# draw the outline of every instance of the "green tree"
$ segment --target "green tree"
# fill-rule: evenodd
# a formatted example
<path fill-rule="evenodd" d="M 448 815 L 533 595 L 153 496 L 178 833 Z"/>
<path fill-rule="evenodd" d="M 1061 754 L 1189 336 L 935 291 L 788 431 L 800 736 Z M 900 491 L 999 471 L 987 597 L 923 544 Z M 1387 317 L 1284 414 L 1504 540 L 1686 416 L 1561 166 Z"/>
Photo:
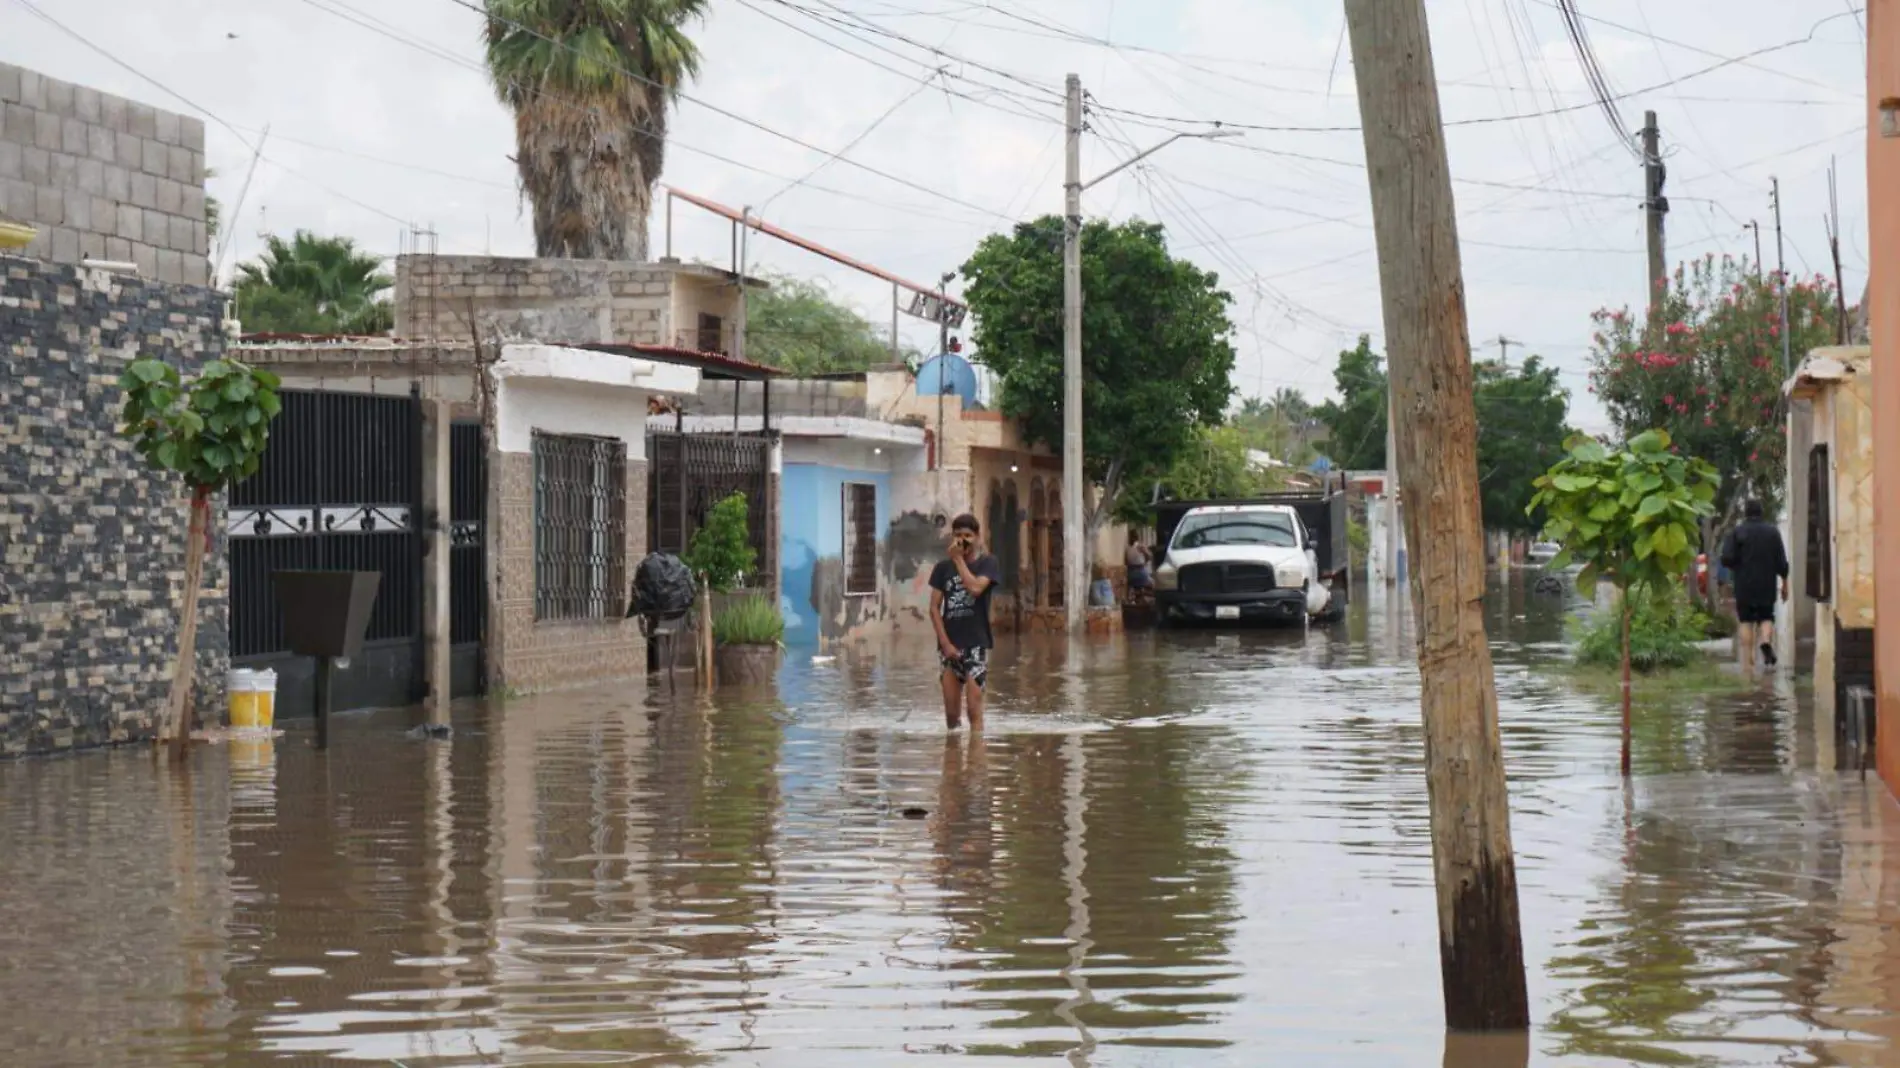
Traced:
<path fill-rule="evenodd" d="M 1724 478 L 1714 504 L 1719 514 L 1731 514 L 1747 496 L 1761 497 L 1772 516 L 1778 509 L 1785 479 L 1786 438 L 1781 385 L 1792 369 L 1784 367 L 1776 274 L 1761 274 L 1750 262 L 1710 256 L 1678 268 L 1655 313 L 1642 320 L 1625 310 L 1595 312 L 1591 389 L 1600 397 L 1617 431 L 1627 439 L 1652 427 L 1666 430 L 1682 452 L 1708 460 Z M 1812 348 L 1834 343 L 1836 325 L 1834 288 L 1824 276 L 1789 281 L 1790 353 L 1797 363 Z"/>
<path fill-rule="evenodd" d="M 1334 375 L 1338 400 L 1328 400 L 1315 413 L 1328 430 L 1327 454 L 1335 467 L 1350 470 L 1381 470 L 1386 466 L 1387 380 L 1381 356 L 1371 349 L 1369 336 L 1362 335 L 1354 349 L 1341 351 Z"/>
<path fill-rule="evenodd" d="M 1195 427 L 1195 440 L 1177 454 L 1171 466 L 1159 473 L 1143 471 L 1129 479 L 1113 511 L 1116 520 L 1138 526 L 1153 521 L 1152 503 L 1158 487 L 1165 498 L 1180 500 L 1207 500 L 1251 497 L 1283 488 L 1285 480 L 1273 472 L 1256 467 L 1249 456 L 1250 442 L 1241 427 L 1231 424 L 1214 427 Z"/>
<path fill-rule="evenodd" d="M 818 281 L 772 274 L 770 288 L 747 296 L 746 354 L 749 359 L 799 375 L 859 371 L 894 359 L 888 340 L 869 320 L 834 298 L 828 288 Z"/>
<path fill-rule="evenodd" d="M 1543 509 L 1547 517 L 1543 535 L 1564 547 L 1551 566 L 1562 569 L 1575 560 L 1584 563 L 1577 581 L 1580 590 L 1593 594 L 1600 577 L 1609 581 L 1618 589 L 1622 629 L 1622 774 L 1630 774 L 1631 689 L 1630 629 L 1635 607 L 1631 597 L 1652 596 L 1677 581 L 1692 563 L 1698 547 L 1700 522 L 1712 514 L 1720 478 L 1708 462 L 1679 455 L 1666 431 L 1650 430 L 1634 436 L 1625 448 L 1613 452 L 1591 437 L 1576 434 L 1566 443 L 1569 454 L 1536 480 L 1531 509 Z"/>
<path fill-rule="evenodd" d="M 382 296 L 394 283 L 382 270 L 382 258 L 358 249 L 350 237 L 322 237 L 299 229 L 288 242 L 275 234 L 267 237 L 264 253 L 255 261 L 239 265 L 235 293 L 239 317 L 249 331 L 267 333 L 358 334 L 384 333 L 393 327 L 393 308 Z"/>
<path fill-rule="evenodd" d="M 1314 406 L 1297 390 L 1282 388 L 1267 399 L 1248 397 L 1230 420 L 1242 433 L 1249 447 L 1266 451 L 1281 461 L 1300 468 L 1308 464 L 1317 456 L 1317 446 L 1325 435 L 1325 424 L 1318 419 Z"/>
<path fill-rule="evenodd" d="M 1534 534 L 1543 524 L 1530 507 L 1535 491 L 1533 482 L 1566 454 L 1565 442 L 1573 432 L 1567 425 L 1567 392 L 1560 386 L 1557 368 L 1546 366 L 1535 355 L 1514 371 L 1493 360 L 1476 364 L 1474 396 L 1478 434 L 1478 466 L 1484 527 L 1519 534 Z"/>
<path fill-rule="evenodd" d="M 748 537 L 748 499 L 744 493 L 735 491 L 714 505 L 700 529 L 696 531 L 682 559 L 695 574 L 701 576 L 713 591 L 724 593 L 736 589 L 755 564 L 756 556 Z"/>
<path fill-rule="evenodd" d="M 161 736 L 170 738 L 176 757 L 182 758 L 189 736 L 190 693 L 196 664 L 195 641 L 203 561 L 212 533 L 209 527 L 211 495 L 255 473 L 267 442 L 270 422 L 280 410 L 277 376 L 230 360 L 211 360 L 187 388 L 176 368 L 159 359 L 145 358 L 131 362 L 118 383 L 124 394 L 121 432 L 153 470 L 180 475 L 191 491 L 186 550 L 185 587 L 179 635 L 179 652 Z"/>
<path fill-rule="evenodd" d="M 701 52 L 685 32 L 686 23 L 704 16 L 709 0 L 486 0 L 486 63 L 499 97 L 515 114 L 517 150 L 515 159 L 522 192 L 531 203 L 538 256 L 644 260 L 648 258 L 648 223 L 653 189 L 662 174 L 669 108 L 682 87 L 698 73 Z"/>
<path fill-rule="evenodd" d="M 1088 547 L 1130 478 L 1141 471 L 1164 472 L 1195 439 L 1195 427 L 1218 425 L 1230 398 L 1234 353 L 1227 310 L 1232 298 L 1219 288 L 1217 276 L 1167 252 L 1163 227 L 1137 220 L 1115 225 L 1098 221 L 1085 224 L 1082 234 L 1084 373 L 1084 475 L 1101 493 L 1087 504 Z M 1062 220 L 1051 215 L 985 238 L 962 269 L 975 322 L 973 338 L 984 362 L 1001 378 L 1000 408 L 1020 422 L 1030 440 L 1059 448 L 1062 438 L 1063 356 Z"/>

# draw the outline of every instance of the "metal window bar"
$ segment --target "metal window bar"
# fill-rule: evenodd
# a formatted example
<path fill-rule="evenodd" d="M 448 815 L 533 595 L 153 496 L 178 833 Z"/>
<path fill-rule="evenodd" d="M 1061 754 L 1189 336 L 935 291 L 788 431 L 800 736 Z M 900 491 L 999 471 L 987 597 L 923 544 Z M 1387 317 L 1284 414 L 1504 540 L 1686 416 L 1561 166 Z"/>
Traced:
<path fill-rule="evenodd" d="M 595 620 L 621 617 L 626 583 L 626 451 L 624 443 L 615 439 L 534 433 L 533 440 L 535 479 L 535 599 L 537 620 Z"/>
<path fill-rule="evenodd" d="M 867 483 L 847 483 L 842 487 L 843 525 L 843 543 L 842 552 L 845 575 L 845 594 L 850 595 L 871 595 L 877 593 L 876 530 L 876 485 Z"/>
<path fill-rule="evenodd" d="M 649 481 L 649 551 L 683 553 L 715 504 L 735 491 L 745 492 L 748 502 L 747 533 L 762 575 L 775 568 L 776 556 L 768 528 L 771 440 L 763 435 L 695 434 L 655 431 L 648 433 Z"/>

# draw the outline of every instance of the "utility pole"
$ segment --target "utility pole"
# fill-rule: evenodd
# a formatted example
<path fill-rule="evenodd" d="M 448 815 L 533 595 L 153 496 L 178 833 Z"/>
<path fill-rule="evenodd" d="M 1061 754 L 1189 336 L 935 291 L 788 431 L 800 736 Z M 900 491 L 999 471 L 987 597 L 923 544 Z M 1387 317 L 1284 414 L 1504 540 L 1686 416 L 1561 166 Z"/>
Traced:
<path fill-rule="evenodd" d="M 1083 107 L 1080 77 L 1072 72 L 1066 79 L 1066 153 L 1064 236 L 1064 370 L 1062 516 L 1064 547 L 1064 603 L 1067 628 L 1072 633 L 1081 628 L 1088 594 L 1087 548 L 1084 544 L 1083 403 L 1082 354 L 1081 200 L 1082 188 L 1080 161 Z"/>
<path fill-rule="evenodd" d="M 1836 160 L 1831 157 L 1829 171 L 1829 191 L 1830 211 L 1827 220 L 1827 232 L 1833 263 L 1836 288 L 1837 320 L 1837 344 L 1844 346 L 1850 342 L 1850 335 L 1845 301 L 1844 278 L 1840 248 L 1840 225 L 1838 203 Z"/>
<path fill-rule="evenodd" d="M 1508 373 L 1510 368 L 1508 354 L 1508 348 L 1513 345 L 1524 347 L 1522 343 L 1504 336 L 1500 335 L 1496 340 L 1500 348 L 1500 361 L 1503 370 Z"/>
<path fill-rule="evenodd" d="M 1667 200 L 1663 193 L 1667 173 L 1660 152 L 1660 134 L 1655 111 L 1645 111 L 1645 127 L 1641 131 L 1646 191 L 1644 201 L 1647 235 L 1649 309 L 1653 313 L 1658 309 L 1666 292 L 1666 266 L 1664 220 L 1669 208 Z"/>
<path fill-rule="evenodd" d="M 1390 363 L 1388 358 L 1387 377 L 1387 392 L 1388 396 L 1384 493 L 1385 498 L 1384 515 L 1384 581 L 1389 590 L 1396 591 L 1400 544 L 1402 532 L 1398 505 L 1399 497 L 1399 476 L 1396 449 L 1396 411 L 1395 394 L 1392 384 Z"/>
<path fill-rule="evenodd" d="M 1777 244 L 1777 265 L 1778 271 L 1777 286 L 1779 295 L 1780 323 L 1779 329 L 1782 345 L 1781 373 L 1784 378 L 1791 373 L 1791 339 L 1789 335 L 1789 309 L 1781 208 L 1778 177 L 1771 177 L 1771 200 L 1774 213 Z"/>
<path fill-rule="evenodd" d="M 1495 682 L 1481 607 L 1486 578 L 1477 473 L 1474 381 L 1447 153 L 1423 0 L 1345 0 L 1371 191 L 1393 409 L 1402 419 L 1396 429 L 1398 464 L 1413 491 L 1405 516 L 1412 562 L 1445 1018 L 1452 1031 L 1522 1031 L 1530 1022 Z"/>
<path fill-rule="evenodd" d="M 1758 221 L 1751 219 L 1744 227 L 1753 231 L 1755 255 L 1754 259 L 1755 275 L 1758 282 L 1762 276 L 1762 259 L 1760 225 Z"/>

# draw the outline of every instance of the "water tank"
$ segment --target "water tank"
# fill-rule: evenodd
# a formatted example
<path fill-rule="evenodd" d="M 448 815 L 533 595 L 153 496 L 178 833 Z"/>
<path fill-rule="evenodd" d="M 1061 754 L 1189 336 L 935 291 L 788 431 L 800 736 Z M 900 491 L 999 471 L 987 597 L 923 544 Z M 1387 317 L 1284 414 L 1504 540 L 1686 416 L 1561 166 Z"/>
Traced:
<path fill-rule="evenodd" d="M 959 396 L 967 410 L 978 406 L 978 388 L 975 370 L 969 362 L 954 354 L 943 354 L 928 360 L 919 367 L 916 377 L 916 391 L 919 396 L 932 397 L 942 394 Z"/>

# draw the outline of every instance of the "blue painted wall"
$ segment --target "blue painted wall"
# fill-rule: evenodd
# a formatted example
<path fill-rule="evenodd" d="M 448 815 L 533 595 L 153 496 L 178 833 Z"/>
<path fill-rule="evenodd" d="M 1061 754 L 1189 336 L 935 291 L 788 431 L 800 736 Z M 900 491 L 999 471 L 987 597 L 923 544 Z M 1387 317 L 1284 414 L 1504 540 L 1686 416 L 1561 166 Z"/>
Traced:
<path fill-rule="evenodd" d="M 844 543 L 843 516 L 843 487 L 849 483 L 868 483 L 876 485 L 876 523 L 880 589 L 886 582 L 882 560 L 890 518 L 890 474 L 886 471 L 869 471 L 829 465 L 791 462 L 788 458 L 781 472 L 781 527 L 782 609 L 786 622 L 785 642 L 788 649 L 815 649 L 820 645 L 821 623 L 818 610 L 812 603 L 812 580 L 817 563 L 822 557 L 841 561 Z"/>

